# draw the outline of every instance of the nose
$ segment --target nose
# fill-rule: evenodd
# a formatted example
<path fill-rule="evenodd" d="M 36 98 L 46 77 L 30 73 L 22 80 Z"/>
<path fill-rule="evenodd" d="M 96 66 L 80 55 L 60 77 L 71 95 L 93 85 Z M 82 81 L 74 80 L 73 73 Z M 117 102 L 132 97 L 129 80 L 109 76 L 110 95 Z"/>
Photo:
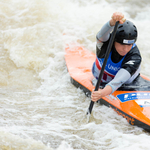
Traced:
<path fill-rule="evenodd" d="M 124 51 L 127 52 L 130 50 L 130 46 L 128 45 L 124 45 Z"/>

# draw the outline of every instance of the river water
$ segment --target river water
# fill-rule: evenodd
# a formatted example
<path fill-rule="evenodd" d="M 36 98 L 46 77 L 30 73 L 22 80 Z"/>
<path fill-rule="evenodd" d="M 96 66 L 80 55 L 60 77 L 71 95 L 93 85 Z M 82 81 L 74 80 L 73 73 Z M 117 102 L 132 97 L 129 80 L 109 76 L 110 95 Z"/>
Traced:
<path fill-rule="evenodd" d="M 141 150 L 148 150 L 150 146 L 150 134 L 137 127 L 129 125 L 125 119 L 120 116 L 110 108 L 96 104 L 93 109 L 93 115 L 90 123 L 86 123 L 84 117 L 90 102 L 90 98 L 87 98 L 81 90 L 76 88 L 70 83 L 70 79 L 67 70 L 64 57 L 65 51 L 65 43 L 73 42 L 81 44 L 91 51 L 95 52 L 96 34 L 100 29 L 104 23 L 108 21 L 111 17 L 113 12 L 118 11 L 122 12 L 128 20 L 133 21 L 137 26 L 139 35 L 137 43 L 143 58 L 141 72 L 150 78 L 150 53 L 149 48 L 150 34 L 150 1 L 148 0 L 82 0 L 5 0 L 0 0 L 0 150 L 91 150 L 128 150 L 132 149 Z"/>

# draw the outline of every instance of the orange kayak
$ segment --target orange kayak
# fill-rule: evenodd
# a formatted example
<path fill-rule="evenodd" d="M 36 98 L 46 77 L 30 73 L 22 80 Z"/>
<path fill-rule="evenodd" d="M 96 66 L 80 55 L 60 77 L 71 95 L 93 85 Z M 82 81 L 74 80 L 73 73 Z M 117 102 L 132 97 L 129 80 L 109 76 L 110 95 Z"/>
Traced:
<path fill-rule="evenodd" d="M 141 75 L 138 79 L 135 84 L 129 85 L 124 85 L 116 91 L 108 96 L 104 97 L 103 98 L 99 100 L 101 105 L 102 104 L 103 104 L 109 107 L 110 107 L 120 115 L 127 119 L 127 120 L 131 125 L 135 125 L 144 129 L 150 132 L 150 79 L 143 75 Z M 81 88 L 85 93 L 88 96 L 90 96 L 92 90 L 95 89 L 94 84 L 93 86 L 92 81 L 94 78 L 91 71 L 92 65 L 96 58 L 95 54 L 87 50 L 83 47 L 72 44 L 73 45 L 66 45 L 65 50 L 65 59 L 69 74 L 70 74 L 71 79 L 71 83 L 77 87 L 77 88 Z"/>

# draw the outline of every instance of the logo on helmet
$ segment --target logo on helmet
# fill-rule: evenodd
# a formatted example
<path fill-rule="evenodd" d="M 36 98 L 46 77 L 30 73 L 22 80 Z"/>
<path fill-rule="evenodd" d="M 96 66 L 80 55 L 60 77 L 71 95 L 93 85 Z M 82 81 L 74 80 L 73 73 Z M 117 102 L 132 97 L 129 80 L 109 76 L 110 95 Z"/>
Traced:
<path fill-rule="evenodd" d="M 136 41 L 134 40 L 128 40 L 124 39 L 123 42 L 125 44 L 132 44 Z"/>

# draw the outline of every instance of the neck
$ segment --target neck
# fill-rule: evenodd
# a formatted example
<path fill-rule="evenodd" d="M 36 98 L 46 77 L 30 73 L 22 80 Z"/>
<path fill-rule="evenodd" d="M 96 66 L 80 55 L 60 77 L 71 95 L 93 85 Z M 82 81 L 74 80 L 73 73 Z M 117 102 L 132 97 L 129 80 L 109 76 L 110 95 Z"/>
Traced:
<path fill-rule="evenodd" d="M 116 50 L 114 45 L 113 43 L 112 52 L 111 58 L 114 63 L 117 63 L 125 56 L 121 56 Z"/>

